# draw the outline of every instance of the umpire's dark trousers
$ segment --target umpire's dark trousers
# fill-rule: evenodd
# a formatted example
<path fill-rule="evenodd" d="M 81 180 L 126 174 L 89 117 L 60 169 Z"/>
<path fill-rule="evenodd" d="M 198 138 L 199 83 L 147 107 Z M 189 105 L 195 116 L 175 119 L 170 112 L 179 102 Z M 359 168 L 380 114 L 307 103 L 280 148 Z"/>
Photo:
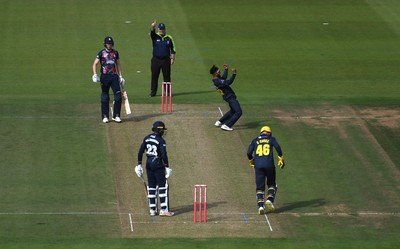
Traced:
<path fill-rule="evenodd" d="M 169 57 L 167 58 L 161 58 L 153 57 L 151 61 L 151 70 L 152 74 L 151 81 L 151 96 L 155 96 L 157 92 L 158 86 L 158 80 L 160 72 L 162 69 L 163 77 L 163 81 L 166 82 L 171 82 L 171 61 Z"/>

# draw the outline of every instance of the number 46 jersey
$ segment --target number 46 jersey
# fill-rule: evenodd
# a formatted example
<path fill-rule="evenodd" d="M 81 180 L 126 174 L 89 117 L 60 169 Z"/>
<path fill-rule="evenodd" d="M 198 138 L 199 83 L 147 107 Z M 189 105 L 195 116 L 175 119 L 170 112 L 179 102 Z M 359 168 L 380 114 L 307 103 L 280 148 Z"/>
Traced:
<path fill-rule="evenodd" d="M 150 134 L 144 138 L 139 150 L 138 155 L 138 161 L 140 165 L 142 162 L 143 153 L 146 152 L 147 159 L 146 164 L 146 166 L 148 166 L 152 168 L 167 167 L 168 167 L 168 159 L 165 140 L 160 136 L 156 134 Z"/>
<path fill-rule="evenodd" d="M 251 143 L 248 148 L 247 155 L 249 160 L 254 159 L 254 164 L 256 168 L 268 168 L 275 167 L 274 164 L 273 147 L 278 152 L 278 156 L 282 156 L 282 151 L 280 146 L 276 139 L 270 135 L 260 135 L 254 139 Z"/>

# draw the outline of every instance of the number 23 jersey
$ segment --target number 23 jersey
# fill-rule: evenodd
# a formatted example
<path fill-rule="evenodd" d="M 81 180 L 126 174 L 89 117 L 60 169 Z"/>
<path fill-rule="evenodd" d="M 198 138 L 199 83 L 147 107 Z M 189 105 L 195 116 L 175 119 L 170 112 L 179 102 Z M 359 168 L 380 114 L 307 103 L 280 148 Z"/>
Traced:
<path fill-rule="evenodd" d="M 141 162 L 142 160 L 143 153 L 146 152 L 147 159 L 147 163 L 145 163 L 149 166 L 156 167 L 168 167 L 168 159 L 165 140 L 160 136 L 156 134 L 150 134 L 144 138 L 139 150 L 138 155 L 138 161 Z"/>

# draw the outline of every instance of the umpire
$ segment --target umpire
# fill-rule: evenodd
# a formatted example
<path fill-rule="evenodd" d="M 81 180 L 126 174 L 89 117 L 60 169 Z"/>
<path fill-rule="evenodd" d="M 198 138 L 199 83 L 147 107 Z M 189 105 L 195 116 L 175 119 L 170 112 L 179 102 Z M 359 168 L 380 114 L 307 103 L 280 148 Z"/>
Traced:
<path fill-rule="evenodd" d="M 274 202 L 277 190 L 276 179 L 276 174 L 274 162 L 273 147 L 278 152 L 278 165 L 281 169 L 285 165 L 281 148 L 275 137 L 272 136 L 272 132 L 270 126 L 263 126 L 260 131 L 260 135 L 254 139 L 248 147 L 247 155 L 251 167 L 255 169 L 256 195 L 259 215 L 265 213 L 264 199 L 265 187 L 265 180 L 267 177 L 267 187 L 268 185 L 267 198 L 265 204 L 270 212 L 275 211 Z"/>
<path fill-rule="evenodd" d="M 157 92 L 158 86 L 158 80 L 161 69 L 162 70 L 164 82 L 171 82 L 171 66 L 174 62 L 175 58 L 175 45 L 172 36 L 166 33 L 166 27 L 164 23 L 160 23 L 158 26 L 158 32 L 155 31 L 156 21 L 151 24 L 151 29 L 150 36 L 152 40 L 153 50 L 153 56 L 151 62 L 151 70 L 152 74 L 151 79 L 151 88 L 150 97 L 155 97 Z"/>

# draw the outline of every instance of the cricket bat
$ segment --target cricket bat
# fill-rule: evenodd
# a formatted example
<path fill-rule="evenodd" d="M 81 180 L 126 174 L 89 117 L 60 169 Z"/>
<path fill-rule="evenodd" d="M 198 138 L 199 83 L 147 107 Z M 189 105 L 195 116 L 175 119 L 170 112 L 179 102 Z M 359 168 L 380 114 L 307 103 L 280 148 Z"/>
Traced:
<path fill-rule="evenodd" d="M 127 115 L 131 114 L 130 104 L 129 101 L 128 96 L 126 91 L 123 92 L 124 101 L 125 111 Z"/>
<path fill-rule="evenodd" d="M 148 193 L 147 185 L 145 180 L 143 176 L 143 175 L 140 177 L 143 183 L 145 192 L 145 196 L 147 197 Z"/>
<path fill-rule="evenodd" d="M 129 102 L 127 93 L 124 88 L 124 85 L 120 83 L 120 87 L 122 91 L 122 96 L 124 100 L 125 111 L 127 115 L 130 115 L 131 113 L 130 104 Z"/>

